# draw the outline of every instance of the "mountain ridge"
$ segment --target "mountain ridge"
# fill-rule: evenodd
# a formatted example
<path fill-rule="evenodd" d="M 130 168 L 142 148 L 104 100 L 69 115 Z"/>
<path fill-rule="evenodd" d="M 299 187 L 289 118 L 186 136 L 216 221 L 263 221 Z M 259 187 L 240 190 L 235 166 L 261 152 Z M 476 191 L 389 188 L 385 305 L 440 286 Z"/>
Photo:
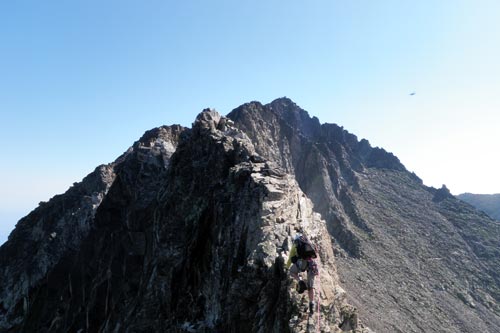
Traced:
<path fill-rule="evenodd" d="M 325 219 L 330 232 L 336 238 L 339 273 L 349 296 L 357 295 L 350 300 L 359 308 L 369 327 L 382 331 L 416 331 L 436 332 L 473 331 L 478 328 L 470 324 L 479 320 L 471 318 L 463 320 L 470 314 L 468 308 L 474 294 L 476 302 L 481 300 L 493 310 L 497 324 L 490 328 L 483 326 L 484 331 L 496 331 L 498 327 L 498 274 L 497 270 L 498 245 L 493 245 L 499 234 L 498 224 L 474 213 L 454 199 L 445 186 L 440 189 L 424 186 L 420 178 L 406 170 L 393 155 L 377 148 L 371 149 L 368 142 L 358 141 L 355 136 L 349 134 L 336 125 L 324 124 L 325 128 L 332 129 L 323 141 L 304 140 L 304 136 L 295 135 L 286 129 L 290 122 L 284 125 L 284 135 L 274 137 L 277 144 L 269 149 L 263 139 L 281 130 L 279 116 L 274 119 L 271 115 L 276 104 L 286 105 L 290 101 L 280 99 L 268 105 L 255 105 L 238 109 L 229 114 L 229 118 L 238 119 L 237 126 L 245 131 L 256 144 L 256 150 L 263 156 L 279 163 L 289 172 L 295 175 L 303 191 L 315 203 L 315 208 Z M 427 319 L 420 323 L 404 320 L 404 316 L 387 316 L 387 312 L 415 311 L 415 302 L 429 300 L 419 315 Z M 452 252 L 448 243 L 458 248 L 464 248 L 457 259 L 446 261 L 436 268 L 427 264 L 430 258 L 438 257 L 440 262 Z M 435 286 L 442 283 L 441 279 L 456 287 L 445 296 L 436 301 Z M 478 286 L 485 282 L 491 294 L 484 295 L 470 287 L 469 281 L 477 281 Z M 487 273 L 483 275 L 482 259 L 475 256 L 482 253 L 487 253 Z M 431 234 L 418 225 L 423 221 L 435 232 L 435 240 L 429 241 Z M 362 276 L 372 276 L 371 280 L 384 281 L 384 284 L 366 285 Z M 463 266 L 462 260 L 472 267 L 469 274 L 463 274 L 457 267 Z M 401 288 L 408 281 L 425 287 Z M 485 238 L 484 245 L 477 236 L 469 237 L 478 231 Z M 445 319 L 449 316 L 461 318 L 462 324 L 456 327 L 456 319 Z M 456 296 L 461 300 L 462 308 L 456 308 Z M 433 276 L 425 269 L 427 265 L 433 268 Z M 367 301 L 359 301 L 367 294 L 371 294 Z M 415 256 L 415 250 L 424 250 L 422 254 Z M 324 142 L 333 137 L 333 144 Z M 414 242 L 414 247 L 407 246 L 407 242 Z M 265 115 L 265 121 L 259 118 L 260 114 Z M 473 225 L 466 221 L 479 221 Z M 261 124 L 257 131 L 254 124 Z M 384 247 L 393 248 L 389 253 Z M 479 282 L 475 275 L 481 275 Z M 388 265 L 396 266 L 388 270 Z M 384 260 L 385 255 L 392 259 Z"/>
<path fill-rule="evenodd" d="M 438 189 L 424 186 L 416 175 L 407 171 L 396 156 L 370 144 L 334 124 L 322 124 L 286 97 L 264 105 L 257 101 L 244 104 L 224 117 L 209 108 L 199 114 L 191 129 L 178 126 L 165 126 L 149 131 L 115 162 L 98 168 L 91 177 L 73 188 L 86 187 L 88 192 L 57 196 L 21 220 L 7 242 L 0 249 L 0 277 L 7 282 L 0 287 L 0 331 L 145 331 L 152 330 L 170 332 L 184 331 L 303 332 L 320 330 L 326 332 L 352 331 L 409 332 L 497 332 L 500 328 L 499 289 L 499 224 L 454 198 L 445 187 Z M 293 290 L 293 283 L 283 266 L 295 230 L 303 230 L 319 245 L 321 261 L 320 321 L 303 316 L 300 309 L 306 301 Z M 100 198 L 90 206 L 85 196 Z M 74 230 L 81 238 L 68 237 Z"/>
<path fill-rule="evenodd" d="M 500 222 L 500 194 L 479 194 L 467 193 L 463 193 L 456 196 L 459 198 L 459 199 L 468 203 L 480 210 L 484 212 L 494 219 Z"/>

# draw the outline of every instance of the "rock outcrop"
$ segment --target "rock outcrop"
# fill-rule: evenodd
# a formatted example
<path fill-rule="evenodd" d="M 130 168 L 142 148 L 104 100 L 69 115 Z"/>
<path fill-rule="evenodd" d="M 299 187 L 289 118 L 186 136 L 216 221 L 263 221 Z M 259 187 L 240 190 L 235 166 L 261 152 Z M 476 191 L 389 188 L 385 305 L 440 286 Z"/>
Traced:
<path fill-rule="evenodd" d="M 179 135 L 184 130 L 178 126 L 159 128 L 149 131 L 125 153 L 111 164 L 99 166 L 79 183 L 75 183 L 66 193 L 54 197 L 48 202 L 43 202 L 27 216 L 20 220 L 6 243 L 0 247 L 0 304 L 0 331 L 31 331 L 27 325 L 34 310 L 34 304 L 46 301 L 45 295 L 55 297 L 51 288 L 57 289 L 62 287 L 60 278 L 48 279 L 52 276 L 67 273 L 63 268 L 70 265 L 95 228 L 98 209 L 111 188 L 115 183 L 117 176 L 122 179 L 131 173 L 136 182 L 133 186 L 143 194 L 142 187 L 148 186 L 152 195 L 156 195 L 155 173 L 166 169 L 169 158 L 175 150 Z M 57 307 L 46 311 L 59 311 Z M 50 306 L 48 302 L 42 308 Z M 146 201 L 151 199 L 141 197 Z"/>
<path fill-rule="evenodd" d="M 53 265 L 45 267 L 43 278 L 33 282 L 20 293 L 13 293 L 8 289 L 1 289 L 11 303 L 3 303 L 4 318 L 1 328 L 7 331 L 68 332 L 149 332 L 153 331 L 176 332 L 306 332 L 310 331 L 339 332 L 341 322 L 359 332 L 367 332 L 346 301 L 346 294 L 339 284 L 330 236 L 320 215 L 313 211 L 313 205 L 300 189 L 293 176 L 256 153 L 251 140 L 228 119 L 209 109 L 198 116 L 191 130 L 163 128 L 149 132 L 130 150 L 109 168 L 115 170 L 107 185 L 102 201 L 86 221 L 89 226 L 81 241 L 70 250 L 60 243 L 61 253 Z M 305 315 L 308 300 L 297 293 L 284 266 L 291 239 L 297 228 L 305 232 L 316 245 L 320 253 L 319 310 L 314 317 Z M 31 272 L 22 270 L 28 280 L 32 281 Z M 7 246 L 16 245 L 16 240 L 11 237 Z M 67 225 L 68 232 L 77 230 Z M 26 222 L 21 220 L 18 229 Z"/>
<path fill-rule="evenodd" d="M 453 197 L 445 187 L 438 189 L 426 187 L 416 175 L 409 173 L 395 156 L 356 137 L 337 125 L 321 123 L 288 99 L 283 98 L 266 105 L 254 102 L 240 106 L 225 117 L 208 108 L 199 114 L 190 130 L 179 126 L 162 127 L 149 131 L 115 162 L 101 167 L 67 192 L 40 206 L 20 222 L 0 251 L 0 332 L 372 332 L 496 332 L 500 330 L 499 224 Z M 307 296 L 298 294 L 285 266 L 292 237 L 299 229 L 316 244 L 320 256 L 317 283 L 319 310 L 310 316 L 304 311 L 308 304 Z"/>
<path fill-rule="evenodd" d="M 362 255 L 359 238 L 352 228 L 360 229 L 367 234 L 371 230 L 360 216 L 353 202 L 353 193 L 359 189 L 359 174 L 366 168 L 388 169 L 405 172 L 406 170 L 395 156 L 379 148 L 372 148 L 367 140 L 358 141 L 356 136 L 334 124 L 320 124 L 318 118 L 310 118 L 307 113 L 286 97 L 265 105 L 258 102 L 252 102 L 241 106 L 230 113 L 228 117 L 234 120 L 237 127 L 250 136 L 258 153 L 277 163 L 289 173 L 294 174 L 301 188 L 314 203 L 316 209 L 328 222 L 329 231 L 336 239 L 343 250 L 352 256 L 358 258 Z"/>
<path fill-rule="evenodd" d="M 312 201 L 315 208 L 325 219 L 329 232 L 334 236 L 338 271 L 351 303 L 359 309 L 360 315 L 371 328 L 381 332 L 500 332 L 499 289 L 500 224 L 477 212 L 453 197 L 444 185 L 442 189 L 427 188 L 416 175 L 407 171 L 395 156 L 379 148 L 372 148 L 366 140 L 358 141 L 356 137 L 335 124 L 321 124 L 287 98 L 283 98 L 266 105 L 256 102 L 245 104 L 230 113 L 229 117 L 235 121 L 235 125 L 249 135 L 255 145 L 256 151 L 264 157 L 274 161 L 295 176 L 302 190 Z"/>

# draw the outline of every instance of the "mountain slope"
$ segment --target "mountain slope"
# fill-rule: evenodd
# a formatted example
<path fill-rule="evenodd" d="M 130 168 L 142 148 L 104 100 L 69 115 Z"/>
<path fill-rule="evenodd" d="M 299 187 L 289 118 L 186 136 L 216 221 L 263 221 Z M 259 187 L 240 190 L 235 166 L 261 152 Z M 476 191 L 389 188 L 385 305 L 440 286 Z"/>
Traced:
<path fill-rule="evenodd" d="M 157 133 L 148 133 L 114 166 L 115 178 L 95 214 L 88 234 L 75 251 L 66 252 L 56 264 L 48 267 L 44 279 L 33 283 L 21 295 L 3 287 L 1 292 L 11 300 L 0 323 L 2 331 L 71 332 L 83 331 L 144 332 L 214 331 L 227 332 L 297 332 L 316 330 L 338 332 L 341 319 L 347 319 L 343 326 L 358 327 L 357 332 L 367 332 L 355 318 L 355 311 L 345 303 L 346 295 L 339 285 L 330 236 L 319 214 L 313 212 L 311 203 L 300 190 L 293 177 L 255 153 L 252 143 L 245 134 L 232 127 L 229 120 L 209 110 L 200 114 L 191 130 L 167 128 L 161 130 L 172 134 L 168 140 L 162 140 Z M 321 318 L 304 316 L 302 309 L 308 301 L 296 293 L 283 266 L 295 228 L 305 231 L 320 249 Z M 7 275 L 19 272 L 31 277 L 30 273 L 6 263 Z M 173 154 L 157 147 L 177 147 Z M 8 243 L 13 247 L 17 241 L 13 238 Z M 6 247 L 0 247 L 0 254 L 4 255 Z"/>
<path fill-rule="evenodd" d="M 259 154 L 276 162 L 295 176 L 304 193 L 313 201 L 316 210 L 325 218 L 329 231 L 337 240 L 338 271 L 352 303 L 358 306 L 362 316 L 370 327 L 382 332 L 473 332 L 478 331 L 495 332 L 500 330 L 498 265 L 500 232 L 498 223 L 482 215 L 470 211 L 443 188 L 439 190 L 425 187 L 419 178 L 408 172 L 395 156 L 380 149 L 371 147 L 366 140 L 358 141 L 356 137 L 334 124 L 321 124 L 288 99 L 283 98 L 266 105 L 254 102 L 241 106 L 228 114 L 237 126 L 250 136 Z"/>
<path fill-rule="evenodd" d="M 124 179 L 137 178 L 131 186 L 138 189 L 147 188 L 154 195 L 154 190 L 157 186 L 156 175 L 166 168 L 170 157 L 175 149 L 179 136 L 183 129 L 178 126 L 160 128 L 149 131 L 124 154 L 111 164 L 99 167 L 80 183 L 76 183 L 65 194 L 56 196 L 47 203 L 43 203 L 27 216 L 19 221 L 15 229 L 10 235 L 8 241 L 0 247 L 0 276 L 2 283 L 0 289 L 0 332 L 10 327 L 15 330 L 30 330 L 28 324 L 36 314 L 35 304 L 42 299 L 40 310 L 55 311 L 59 308 L 47 309 L 49 294 L 51 298 L 57 296 L 53 292 L 60 287 L 61 279 L 60 274 L 67 274 L 67 268 L 74 260 L 97 226 L 99 218 L 98 209 L 111 190 L 116 191 L 117 184 L 123 183 Z M 137 200 L 142 202 L 143 207 L 152 197 L 143 196 Z M 117 215 L 128 214 L 125 208 L 121 211 L 117 211 Z M 123 192 L 124 198 L 131 194 Z"/>
<path fill-rule="evenodd" d="M 149 131 L 114 163 L 101 167 L 67 192 L 40 206 L 20 222 L 0 251 L 0 332 L 80 332 L 84 331 L 143 332 L 340 332 L 339 323 L 344 331 L 371 332 L 369 327 L 379 332 L 500 332 L 500 244 L 500 224 L 452 196 L 446 188 L 428 188 L 393 155 L 362 140 L 335 124 L 322 124 L 286 97 L 265 105 L 254 101 L 234 109 L 226 118 L 211 110 L 203 110 L 190 130 L 179 126 L 162 127 Z M 291 239 L 298 229 L 305 232 L 317 245 L 320 256 L 320 276 L 318 280 L 320 317 L 303 315 L 308 298 L 298 294 L 284 266 Z"/>
<path fill-rule="evenodd" d="M 491 217 L 496 220 L 500 221 L 500 194 L 480 194 L 464 193 L 456 196 L 461 200 L 465 201 L 478 209 L 486 213 Z"/>

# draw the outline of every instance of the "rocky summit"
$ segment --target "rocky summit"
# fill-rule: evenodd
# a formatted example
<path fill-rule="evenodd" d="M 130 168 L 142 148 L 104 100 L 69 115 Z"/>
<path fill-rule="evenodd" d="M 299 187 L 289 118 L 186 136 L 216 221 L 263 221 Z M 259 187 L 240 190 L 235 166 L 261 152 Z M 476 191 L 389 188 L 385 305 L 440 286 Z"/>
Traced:
<path fill-rule="evenodd" d="M 191 128 L 164 126 L 148 131 L 114 162 L 100 167 L 63 194 L 43 203 L 20 221 L 6 243 L 0 247 L 0 332 L 406 332 L 500 332 L 500 223 L 452 196 L 445 186 L 439 189 L 425 186 L 415 174 L 408 172 L 396 156 L 359 139 L 336 124 L 323 124 L 285 97 L 268 104 L 253 102 L 240 106 L 225 117 L 208 108 L 199 114 Z M 299 294 L 286 266 L 294 235 L 299 231 L 307 235 L 318 251 L 314 314 L 309 314 L 307 293 Z"/>

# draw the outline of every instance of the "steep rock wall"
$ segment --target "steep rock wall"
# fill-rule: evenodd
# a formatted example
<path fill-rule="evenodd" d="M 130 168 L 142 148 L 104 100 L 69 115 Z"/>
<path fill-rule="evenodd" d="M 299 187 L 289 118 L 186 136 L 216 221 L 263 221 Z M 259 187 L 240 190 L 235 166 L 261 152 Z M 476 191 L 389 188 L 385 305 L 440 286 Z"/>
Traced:
<path fill-rule="evenodd" d="M 500 236 L 497 222 L 472 211 L 453 197 L 446 188 L 436 189 L 426 187 L 418 177 L 407 171 L 395 156 L 379 148 L 372 148 L 366 140 L 358 141 L 356 137 L 335 124 L 321 124 L 287 98 L 282 98 L 265 105 L 255 102 L 242 105 L 229 114 L 236 126 L 246 132 L 255 144 L 256 151 L 279 164 L 295 176 L 303 191 L 314 202 L 314 208 L 326 221 L 329 232 L 335 237 L 338 267 L 342 285 L 346 288 L 349 299 L 359 310 L 369 326 L 381 332 L 474 332 L 478 330 L 486 332 L 498 332 L 500 321 L 498 307 L 498 257 Z"/>
<path fill-rule="evenodd" d="M 6 243 L 0 247 L 0 282 L 0 332 L 14 326 L 18 330 L 29 330 L 25 325 L 36 310 L 33 307 L 39 298 L 45 301 L 43 293 L 51 293 L 48 289 L 53 283 L 48 279 L 61 270 L 61 266 L 67 266 L 73 260 L 96 225 L 97 211 L 117 177 L 122 179 L 132 172 L 136 173 L 133 177 L 154 179 L 153 175 L 165 170 L 168 165 L 168 161 L 177 144 L 178 138 L 183 129 L 179 126 L 157 128 L 149 131 L 126 152 L 111 164 L 99 166 L 79 183 L 75 183 L 66 193 L 56 196 L 46 203 L 42 202 L 40 206 L 19 222 Z M 146 185 L 153 188 L 158 185 L 153 181 Z M 52 287 L 59 288 L 59 277 Z M 136 182 L 135 186 L 144 186 L 145 182 Z M 54 311 L 58 309 L 47 309 L 47 311 Z M 142 196 L 142 200 L 149 200 Z M 40 306 L 47 307 L 47 303 Z"/>
<path fill-rule="evenodd" d="M 245 134 L 232 126 L 231 121 L 207 109 L 199 115 L 192 129 L 178 133 L 180 142 L 171 158 L 163 153 L 158 137 L 162 132 L 147 133 L 132 149 L 115 168 L 116 174 L 114 181 L 96 212 L 92 227 L 76 252 L 67 253 L 49 270 L 43 280 L 32 285 L 27 294 L 28 306 L 18 306 L 3 324 L 6 331 L 68 332 L 96 331 L 129 332 L 207 332 L 311 332 L 320 329 L 324 332 L 339 332 L 338 324 L 344 317 L 356 314 L 345 302 L 346 294 L 339 286 L 330 236 L 318 214 L 313 212 L 311 202 L 302 192 L 293 177 L 255 153 L 252 143 Z M 309 300 L 297 294 L 284 264 L 296 228 L 300 228 L 317 244 L 320 255 L 320 313 L 309 317 L 303 312 Z M 353 317 L 349 323 L 359 332 L 370 332 Z"/>
<path fill-rule="evenodd" d="M 149 131 L 113 164 L 100 168 L 80 184 L 38 208 L 20 223 L 0 252 L 0 288 L 0 332 L 95 332 L 315 332 L 339 332 L 339 323 L 344 331 L 369 332 L 363 323 L 380 332 L 496 332 L 500 330 L 499 303 L 499 224 L 454 198 L 445 187 L 438 189 L 426 187 L 418 177 L 408 172 L 395 156 L 356 137 L 335 124 L 321 124 L 287 98 L 264 105 L 254 101 L 239 107 L 226 118 L 208 109 L 201 113 L 190 130 L 178 126 L 162 127 Z M 295 228 L 302 229 L 318 245 L 321 260 L 320 317 L 304 314 L 307 298 L 296 293 L 284 265 Z"/>

